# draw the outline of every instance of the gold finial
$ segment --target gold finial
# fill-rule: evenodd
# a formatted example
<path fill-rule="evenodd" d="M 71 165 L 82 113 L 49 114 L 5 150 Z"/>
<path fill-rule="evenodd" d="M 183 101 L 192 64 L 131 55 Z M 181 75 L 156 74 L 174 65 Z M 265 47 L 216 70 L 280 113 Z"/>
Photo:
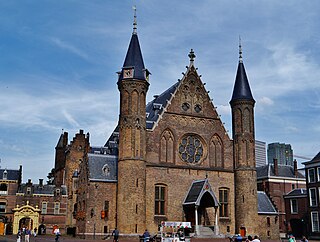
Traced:
<path fill-rule="evenodd" d="M 133 34 L 137 34 L 137 21 L 136 10 L 136 6 L 135 5 L 132 7 L 134 11 L 134 15 L 133 30 Z"/>

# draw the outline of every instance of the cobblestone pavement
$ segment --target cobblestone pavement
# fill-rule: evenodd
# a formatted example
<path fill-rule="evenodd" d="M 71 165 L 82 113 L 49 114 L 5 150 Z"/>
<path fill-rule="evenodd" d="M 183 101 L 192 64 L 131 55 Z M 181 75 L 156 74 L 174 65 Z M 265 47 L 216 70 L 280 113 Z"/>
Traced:
<path fill-rule="evenodd" d="M 84 239 L 79 237 L 75 237 L 64 236 L 60 237 L 59 242 L 112 242 L 112 239 L 103 239 L 98 237 L 94 238 L 88 238 Z M 52 242 L 56 241 L 54 236 L 47 235 L 45 236 L 30 237 L 30 242 L 47 242 L 52 241 Z M 229 242 L 229 239 L 215 239 L 209 238 L 203 239 L 197 238 L 193 238 L 192 237 L 191 242 L 219 242 L 217 241 L 225 242 Z M 15 242 L 17 241 L 16 236 L 12 235 L 8 236 L 0 236 L 0 242 Z M 139 238 L 121 238 L 120 236 L 119 242 L 139 242 Z M 265 240 L 261 242 L 279 242 L 282 240 L 269 240 L 267 241 Z M 20 242 L 25 242 L 24 239 Z"/>
<path fill-rule="evenodd" d="M 96 238 L 85 238 L 75 237 L 64 236 L 60 237 L 59 242 L 112 242 L 112 239 L 104 239 L 103 240 L 101 236 L 96 236 Z M 55 242 L 55 237 L 52 235 L 46 235 L 44 236 L 30 237 L 30 242 Z M 229 242 L 229 239 L 224 239 L 202 238 L 191 238 L 191 242 Z M 15 235 L 11 235 L 7 236 L 0 236 L 0 242 L 16 242 L 17 240 Z M 139 242 L 139 239 L 130 237 L 123 238 L 119 237 L 119 242 Z M 286 242 L 289 240 L 263 240 L 260 242 Z M 315 242 L 317 241 L 309 240 L 309 242 Z M 24 239 L 20 242 L 25 242 Z M 299 241 L 301 240 L 297 240 L 297 242 Z"/>

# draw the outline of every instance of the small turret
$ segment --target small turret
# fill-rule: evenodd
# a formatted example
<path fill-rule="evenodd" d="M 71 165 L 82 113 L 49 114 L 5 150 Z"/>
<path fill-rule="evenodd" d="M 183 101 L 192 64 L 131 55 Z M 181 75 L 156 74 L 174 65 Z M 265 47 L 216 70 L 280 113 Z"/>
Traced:
<path fill-rule="evenodd" d="M 235 212 L 236 216 L 235 221 L 235 233 L 240 233 L 240 230 L 245 230 L 249 233 L 252 234 L 256 233 L 257 229 L 256 223 L 258 214 L 257 195 L 256 170 L 255 163 L 255 142 L 254 119 L 254 107 L 255 101 L 252 95 L 242 59 L 242 47 L 240 41 L 239 46 L 239 62 L 232 97 L 230 103 L 232 111 L 233 147 L 234 145 L 234 169 L 235 199 Z"/>
<path fill-rule="evenodd" d="M 146 158 L 146 97 L 149 85 L 148 79 L 149 71 L 145 68 L 139 43 L 136 26 L 136 11 L 134 17 L 134 28 L 129 46 L 121 72 L 119 72 L 118 87 L 120 94 L 119 136 L 118 173 L 118 182 L 117 227 L 124 233 L 143 233 L 146 225 L 145 214 L 146 201 L 145 172 L 146 166 L 145 162 Z M 136 211 L 134 216 L 126 216 L 132 211 Z M 138 197 L 133 194 L 140 194 Z M 136 186 L 131 185 L 136 183 Z"/>

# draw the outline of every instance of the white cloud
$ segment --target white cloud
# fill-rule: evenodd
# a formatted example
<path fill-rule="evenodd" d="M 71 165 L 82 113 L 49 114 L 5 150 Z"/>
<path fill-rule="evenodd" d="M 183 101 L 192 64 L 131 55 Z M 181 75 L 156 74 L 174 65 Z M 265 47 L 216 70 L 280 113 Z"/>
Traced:
<path fill-rule="evenodd" d="M 217 108 L 217 112 L 221 115 L 226 115 L 231 116 L 231 109 L 229 105 L 218 105 Z"/>
<path fill-rule="evenodd" d="M 270 106 L 274 104 L 273 100 L 267 97 L 263 97 L 259 99 L 258 102 L 259 104 L 264 105 Z"/>
<path fill-rule="evenodd" d="M 77 56 L 81 57 L 86 60 L 88 60 L 89 59 L 87 54 L 83 51 L 69 43 L 67 43 L 67 42 L 55 37 L 52 37 L 48 40 L 50 40 L 50 42 L 54 44 L 60 48 L 68 51 L 72 53 L 77 55 Z"/>
<path fill-rule="evenodd" d="M 64 109 L 63 108 L 62 112 L 67 121 L 71 124 L 70 125 L 77 127 L 80 127 L 80 124 L 73 118 L 75 117 L 72 117 L 70 113 L 69 113 Z"/>

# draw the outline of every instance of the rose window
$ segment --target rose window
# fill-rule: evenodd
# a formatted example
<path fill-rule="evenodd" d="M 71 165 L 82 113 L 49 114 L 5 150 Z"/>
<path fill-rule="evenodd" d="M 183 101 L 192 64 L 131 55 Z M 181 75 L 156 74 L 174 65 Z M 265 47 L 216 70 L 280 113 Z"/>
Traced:
<path fill-rule="evenodd" d="M 201 141 L 197 136 L 193 135 L 188 135 L 184 137 L 183 138 L 179 145 L 179 154 L 182 160 L 189 163 L 199 163 L 201 159 L 203 156 L 203 145 Z"/>

